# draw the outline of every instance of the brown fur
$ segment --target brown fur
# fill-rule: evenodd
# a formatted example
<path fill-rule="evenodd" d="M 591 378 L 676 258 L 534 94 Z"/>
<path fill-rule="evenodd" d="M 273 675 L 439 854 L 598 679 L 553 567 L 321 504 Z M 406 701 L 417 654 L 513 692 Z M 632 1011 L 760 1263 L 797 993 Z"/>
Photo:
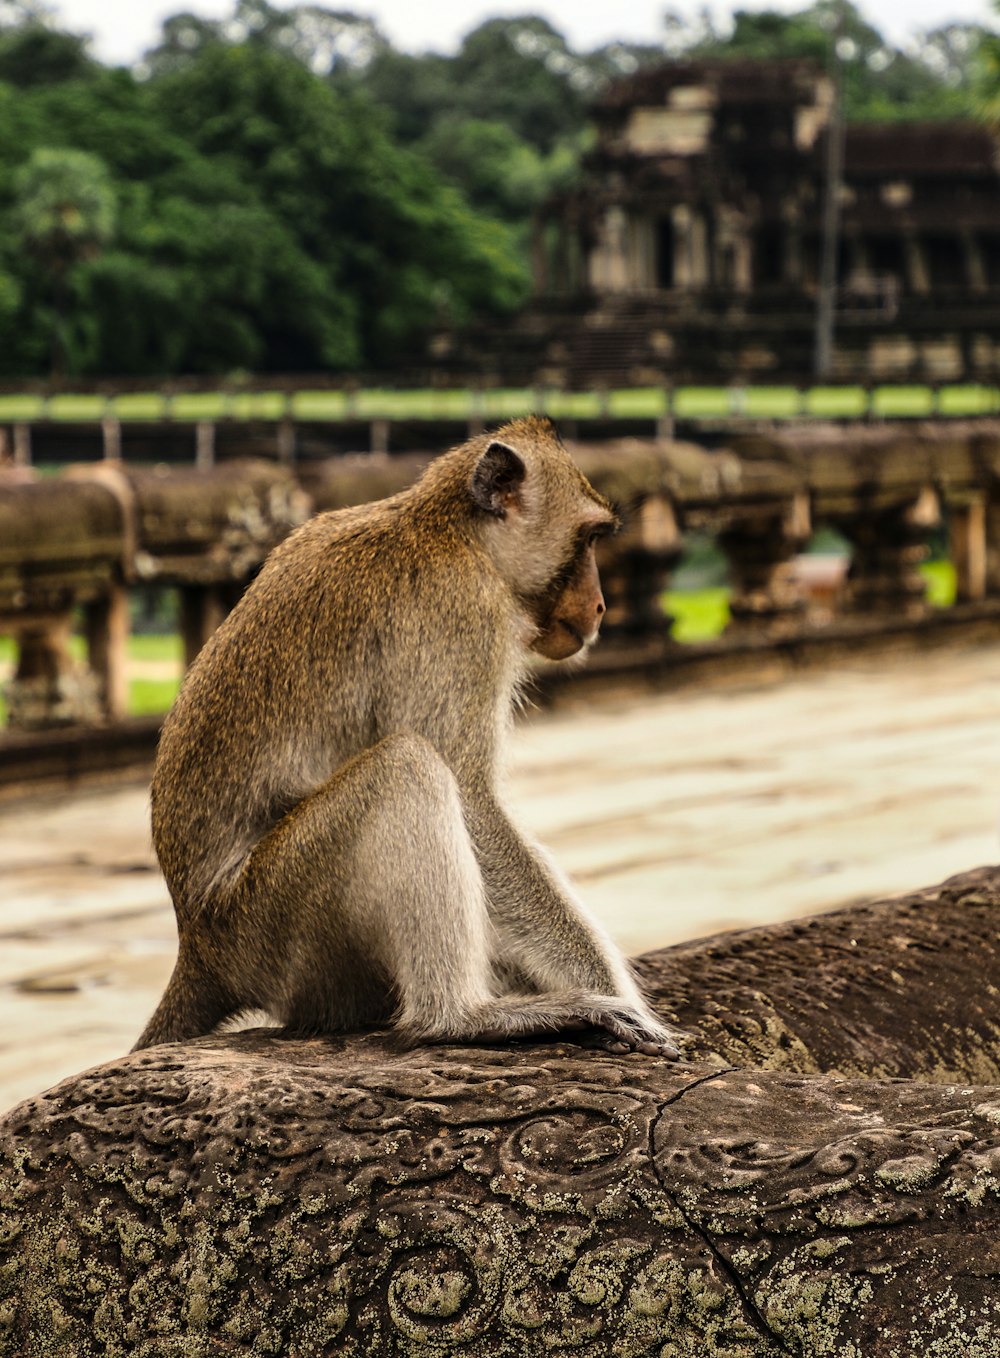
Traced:
<path fill-rule="evenodd" d="M 412 489 L 373 505 L 316 516 L 283 543 L 193 664 L 163 731 L 152 789 L 154 842 L 179 918 L 179 956 L 168 990 L 136 1046 L 194 1037 L 248 1008 L 267 1008 L 291 1031 L 326 1032 L 394 1020 L 409 1040 L 492 1039 L 582 1024 L 600 1025 L 625 1045 L 670 1052 L 669 1035 L 643 1003 L 622 960 L 544 856 L 512 826 L 494 791 L 500 754 L 528 649 L 562 659 L 594 639 L 603 607 L 591 543 L 616 524 L 612 510 L 584 479 L 546 421 L 520 420 L 441 456 Z"/>

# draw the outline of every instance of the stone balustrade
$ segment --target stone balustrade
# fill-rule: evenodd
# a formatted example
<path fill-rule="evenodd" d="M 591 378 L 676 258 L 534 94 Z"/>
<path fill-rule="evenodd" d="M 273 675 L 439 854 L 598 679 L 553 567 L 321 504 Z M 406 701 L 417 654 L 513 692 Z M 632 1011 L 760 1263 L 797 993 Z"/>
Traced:
<path fill-rule="evenodd" d="M 588 477 L 623 511 L 624 531 L 601 547 L 608 612 L 598 670 L 629 665 L 630 648 L 654 654 L 665 667 L 681 653 L 662 600 L 691 535 L 711 536 L 728 559 L 731 617 L 720 646 L 768 647 L 832 633 L 846 637 L 929 623 L 932 612 L 920 566 L 932 537 L 946 536 L 956 575 L 958 616 L 978 619 L 1000 617 L 1000 421 L 954 421 L 874 426 L 757 427 L 731 434 L 724 449 L 671 440 L 634 438 L 569 445 Z M 285 465 L 261 460 L 222 462 L 200 469 L 135 468 L 111 461 L 42 478 L 22 468 L 0 473 L 0 629 L 18 637 L 19 660 L 7 693 L 11 724 L 26 729 L 122 716 L 128 589 L 139 584 L 178 590 L 186 660 L 190 661 L 274 545 L 309 514 L 382 497 L 409 485 L 429 459 L 423 455 L 366 454 Z M 832 527 L 851 545 L 849 568 L 800 556 L 815 531 Z M 88 664 L 73 661 L 67 642 L 78 610 L 83 609 Z"/>
<path fill-rule="evenodd" d="M 18 659 L 13 679 L 6 687 L 10 725 L 23 729 L 86 724 L 126 714 L 125 657 L 129 626 L 128 590 L 142 584 L 178 590 L 186 660 L 190 661 L 232 604 L 272 547 L 311 512 L 311 502 L 287 469 L 261 461 L 234 461 L 206 469 L 131 468 L 108 462 L 88 467 L 71 467 L 58 477 L 35 477 L 19 468 L 7 478 L 0 468 L 0 630 L 17 638 Z M 81 665 L 68 646 L 78 609 L 83 609 L 87 659 Z"/>

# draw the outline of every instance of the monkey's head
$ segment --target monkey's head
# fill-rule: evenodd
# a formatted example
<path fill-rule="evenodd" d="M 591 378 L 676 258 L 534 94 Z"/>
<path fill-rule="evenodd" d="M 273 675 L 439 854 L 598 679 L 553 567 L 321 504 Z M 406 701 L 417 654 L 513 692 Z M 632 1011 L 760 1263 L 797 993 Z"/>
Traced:
<path fill-rule="evenodd" d="M 581 474 L 549 421 L 531 418 L 512 422 L 479 444 L 470 482 L 473 507 L 481 523 L 481 539 L 537 630 L 529 643 L 532 650 L 550 660 L 564 660 L 580 652 L 596 639 L 605 608 L 595 556 L 595 542 L 618 529 L 618 518 L 609 504 Z"/>

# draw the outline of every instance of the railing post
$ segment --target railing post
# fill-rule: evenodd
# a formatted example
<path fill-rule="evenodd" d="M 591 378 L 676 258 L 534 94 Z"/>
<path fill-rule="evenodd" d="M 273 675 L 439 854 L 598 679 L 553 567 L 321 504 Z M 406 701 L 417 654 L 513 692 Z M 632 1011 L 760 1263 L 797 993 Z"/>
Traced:
<path fill-rule="evenodd" d="M 98 682 L 100 698 L 105 715 L 110 720 L 120 720 L 128 714 L 128 690 L 126 664 L 130 622 L 128 589 L 122 580 L 116 579 L 109 584 L 107 592 L 97 600 L 85 606 L 84 613 L 88 663 Z"/>
<path fill-rule="evenodd" d="M 961 502 L 948 504 L 950 555 L 956 574 L 956 601 L 961 602 L 982 600 L 987 594 L 987 544 L 985 495 L 973 492 Z"/>
<path fill-rule="evenodd" d="M 370 451 L 372 455 L 384 456 L 388 454 L 390 442 L 390 421 L 385 418 L 377 418 L 371 421 L 370 430 Z"/>
<path fill-rule="evenodd" d="M 199 421 L 196 426 L 196 442 L 195 463 L 198 470 L 208 470 L 215 464 L 215 424 L 211 421 Z"/>
<path fill-rule="evenodd" d="M 32 447 L 31 426 L 26 423 L 18 423 L 13 426 L 13 462 L 19 466 L 30 466 L 32 462 Z"/>
<path fill-rule="evenodd" d="M 181 587 L 178 592 L 179 598 L 180 627 L 183 647 L 183 661 L 185 669 L 189 668 L 204 644 L 224 619 L 227 612 L 220 588 L 214 585 L 191 585 Z"/>
<path fill-rule="evenodd" d="M 938 494 L 930 485 L 904 499 L 873 506 L 857 505 L 851 513 L 840 516 L 837 526 L 850 541 L 853 549 L 847 582 L 847 606 L 851 611 L 873 614 L 879 613 L 911 619 L 925 615 L 930 611 L 925 580 L 918 567 L 928 554 L 926 540 L 930 530 L 940 523 L 941 512 Z"/>
<path fill-rule="evenodd" d="M 756 632 L 763 636 L 784 634 L 800 627 L 808 603 L 795 575 L 794 560 L 811 534 L 811 511 L 808 493 L 802 489 L 783 502 L 766 503 L 760 506 L 734 506 L 717 539 L 729 562 L 732 586 L 730 605 L 731 620 L 726 632 Z"/>
<path fill-rule="evenodd" d="M 121 424 L 117 416 L 108 412 L 103 418 L 101 426 L 102 432 L 103 459 L 113 461 L 121 461 L 122 447 Z"/>

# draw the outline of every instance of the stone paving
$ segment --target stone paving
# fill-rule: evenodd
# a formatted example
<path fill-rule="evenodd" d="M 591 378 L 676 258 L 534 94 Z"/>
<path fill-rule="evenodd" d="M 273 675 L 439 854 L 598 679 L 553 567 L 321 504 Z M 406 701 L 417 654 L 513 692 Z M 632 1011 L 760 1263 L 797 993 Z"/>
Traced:
<path fill-rule="evenodd" d="M 668 694 L 604 693 L 529 716 L 517 730 L 509 793 L 521 821 L 549 847 L 624 949 L 632 953 L 725 929 L 777 920 L 929 884 L 947 875 L 1000 859 L 1000 644 L 991 647 L 869 661 L 768 686 Z M 170 971 L 176 941 L 172 911 L 150 847 L 146 787 L 133 785 L 0 807 L 0 1110 L 82 1068 L 115 1057 L 128 1048 L 152 1009 Z"/>

